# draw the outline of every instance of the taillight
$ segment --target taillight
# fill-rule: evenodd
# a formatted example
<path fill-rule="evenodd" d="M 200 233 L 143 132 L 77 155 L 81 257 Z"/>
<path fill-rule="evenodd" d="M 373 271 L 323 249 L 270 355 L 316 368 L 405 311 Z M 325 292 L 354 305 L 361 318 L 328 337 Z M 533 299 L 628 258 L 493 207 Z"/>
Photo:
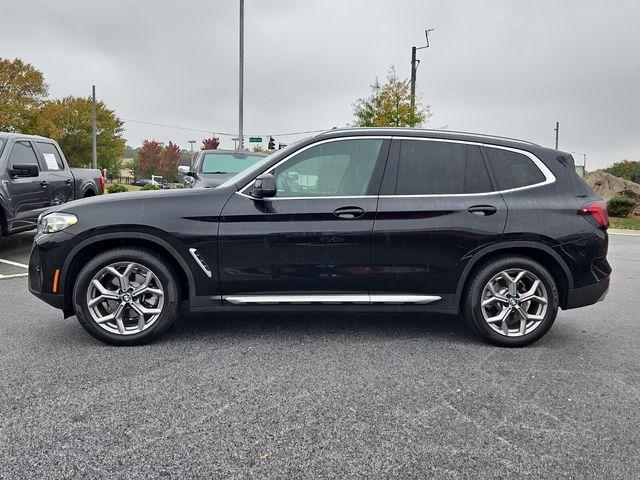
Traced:
<path fill-rule="evenodd" d="M 597 224 L 596 226 L 600 226 L 605 228 L 609 228 L 609 219 L 607 210 L 606 205 L 604 201 L 595 201 L 591 202 L 588 202 L 583 205 L 578 213 L 584 216 L 588 220 L 594 219 Z M 594 223 L 593 221 L 590 223 Z"/>
<path fill-rule="evenodd" d="M 105 184 L 104 177 L 100 175 L 98 178 L 98 182 L 100 186 L 101 192 L 102 193 L 104 193 L 105 189 Z"/>

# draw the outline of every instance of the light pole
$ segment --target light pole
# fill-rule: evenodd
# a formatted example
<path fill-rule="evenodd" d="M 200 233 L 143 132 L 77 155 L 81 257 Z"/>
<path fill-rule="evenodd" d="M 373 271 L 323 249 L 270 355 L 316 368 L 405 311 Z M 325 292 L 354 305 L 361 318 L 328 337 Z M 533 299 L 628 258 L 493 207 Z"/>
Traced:
<path fill-rule="evenodd" d="M 583 157 L 583 166 L 585 174 L 586 174 L 586 153 L 581 152 L 577 152 L 573 151 L 570 153 L 575 154 L 582 155 Z"/>
<path fill-rule="evenodd" d="M 92 168 L 97 170 L 97 136 L 96 113 L 96 100 L 95 85 L 92 85 Z"/>
<path fill-rule="evenodd" d="M 416 78 L 416 74 L 418 65 L 420 61 L 416 59 L 416 54 L 417 50 L 423 49 L 429 47 L 429 41 L 428 36 L 429 32 L 433 31 L 435 29 L 426 29 L 425 31 L 426 45 L 420 47 L 412 46 L 411 71 L 411 90 L 410 103 L 412 115 L 415 116 L 415 100 Z"/>
<path fill-rule="evenodd" d="M 244 52 L 244 0 L 239 0 L 240 4 L 239 17 L 240 15 L 239 32 L 239 129 L 237 150 L 243 150 L 243 74 Z"/>
<path fill-rule="evenodd" d="M 190 165 L 192 168 L 193 164 L 194 148 L 194 144 L 197 143 L 196 140 L 189 140 L 188 142 L 190 145 Z"/>

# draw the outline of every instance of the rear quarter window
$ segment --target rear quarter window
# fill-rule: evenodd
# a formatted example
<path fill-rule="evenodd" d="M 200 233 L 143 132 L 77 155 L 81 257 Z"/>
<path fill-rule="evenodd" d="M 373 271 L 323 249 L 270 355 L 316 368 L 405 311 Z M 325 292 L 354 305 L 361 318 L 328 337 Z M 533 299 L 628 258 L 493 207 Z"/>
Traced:
<path fill-rule="evenodd" d="M 532 160 L 526 155 L 508 150 L 486 147 L 485 151 L 487 155 L 489 165 L 494 177 L 497 189 L 500 190 L 506 190 L 539 184 L 546 180 L 545 176 Z"/>

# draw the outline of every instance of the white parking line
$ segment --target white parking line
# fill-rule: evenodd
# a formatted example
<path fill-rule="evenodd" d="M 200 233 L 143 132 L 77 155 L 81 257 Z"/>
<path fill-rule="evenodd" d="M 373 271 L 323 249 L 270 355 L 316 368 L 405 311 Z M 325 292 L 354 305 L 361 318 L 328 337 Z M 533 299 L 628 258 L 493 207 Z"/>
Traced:
<path fill-rule="evenodd" d="M 2 263 L 27 269 L 29 268 L 28 265 L 4 259 L 0 259 L 0 263 Z"/>
<path fill-rule="evenodd" d="M 14 274 L 6 275 L 0 274 L 0 280 L 14 278 L 24 277 L 28 276 L 28 273 L 21 273 L 19 274 Z"/>
<path fill-rule="evenodd" d="M 9 260 L 4 259 L 0 259 L 0 263 L 6 264 L 12 266 L 21 268 L 28 269 L 28 265 L 27 265 Z M 24 277 L 28 276 L 28 273 L 19 273 L 17 274 L 10 274 L 6 275 L 4 274 L 0 274 L 0 280 L 7 279 L 15 278 Z"/>

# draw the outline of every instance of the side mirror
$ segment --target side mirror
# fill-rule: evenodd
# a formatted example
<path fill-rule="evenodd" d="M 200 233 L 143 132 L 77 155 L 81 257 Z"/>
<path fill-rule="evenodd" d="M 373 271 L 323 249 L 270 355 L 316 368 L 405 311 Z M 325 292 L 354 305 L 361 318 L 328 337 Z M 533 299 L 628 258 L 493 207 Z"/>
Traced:
<path fill-rule="evenodd" d="M 39 170 L 37 165 L 29 164 L 20 164 L 18 165 L 13 165 L 8 171 L 11 177 L 35 177 L 39 176 Z"/>
<path fill-rule="evenodd" d="M 188 166 L 187 166 L 182 165 L 178 166 L 178 172 L 183 175 L 188 175 L 190 170 L 190 167 Z"/>
<path fill-rule="evenodd" d="M 255 198 L 265 198 L 274 197 L 277 193 L 276 178 L 271 174 L 264 174 L 259 176 L 255 179 L 253 187 L 251 191 L 251 196 Z"/>

